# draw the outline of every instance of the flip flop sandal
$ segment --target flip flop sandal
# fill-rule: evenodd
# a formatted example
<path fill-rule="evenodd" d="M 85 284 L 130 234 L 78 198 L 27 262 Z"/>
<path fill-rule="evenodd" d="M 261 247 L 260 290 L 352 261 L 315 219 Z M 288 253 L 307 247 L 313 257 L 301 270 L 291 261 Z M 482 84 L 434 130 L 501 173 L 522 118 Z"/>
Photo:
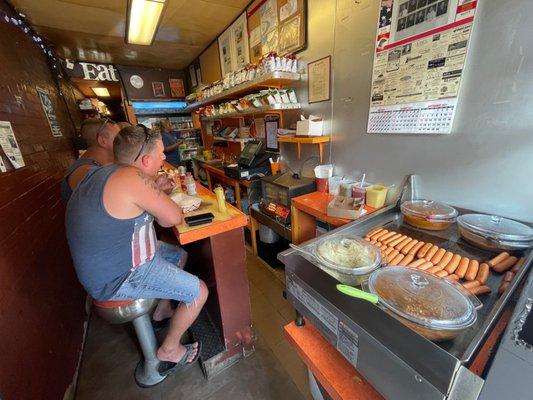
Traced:
<path fill-rule="evenodd" d="M 197 352 L 195 356 L 191 361 L 187 361 L 188 357 L 196 350 L 193 346 L 194 343 L 185 345 L 186 351 L 180 361 L 176 363 L 167 361 L 160 362 L 158 369 L 159 374 L 162 376 L 166 376 L 188 365 L 195 363 L 198 359 L 200 355 L 202 346 L 201 342 L 196 342 L 198 343 Z"/>
<path fill-rule="evenodd" d="M 168 326 L 171 318 L 170 317 L 159 321 L 151 320 L 151 324 L 154 330 L 154 331 L 158 331 Z"/>

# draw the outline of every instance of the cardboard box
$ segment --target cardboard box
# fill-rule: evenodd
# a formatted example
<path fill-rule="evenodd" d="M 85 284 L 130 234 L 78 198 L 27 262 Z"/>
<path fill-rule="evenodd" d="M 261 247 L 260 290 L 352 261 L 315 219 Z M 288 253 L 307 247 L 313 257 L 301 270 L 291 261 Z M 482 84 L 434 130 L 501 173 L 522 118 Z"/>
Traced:
<path fill-rule="evenodd" d="M 323 122 L 325 121 L 321 120 L 305 120 L 297 121 L 297 125 L 296 134 L 298 136 L 323 136 Z"/>

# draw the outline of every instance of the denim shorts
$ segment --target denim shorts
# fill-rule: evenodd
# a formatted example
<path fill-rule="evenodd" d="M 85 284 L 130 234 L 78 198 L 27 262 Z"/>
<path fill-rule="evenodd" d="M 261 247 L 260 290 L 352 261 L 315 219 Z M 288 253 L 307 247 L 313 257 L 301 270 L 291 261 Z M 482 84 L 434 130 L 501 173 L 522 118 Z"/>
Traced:
<path fill-rule="evenodd" d="M 115 294 L 110 300 L 139 299 L 169 299 L 183 302 L 190 305 L 199 296 L 200 285 L 198 277 L 182 270 L 178 265 L 179 261 L 187 254 L 181 247 L 175 246 L 158 240 L 158 248 L 154 257 L 151 261 L 141 265 L 131 272 Z"/>

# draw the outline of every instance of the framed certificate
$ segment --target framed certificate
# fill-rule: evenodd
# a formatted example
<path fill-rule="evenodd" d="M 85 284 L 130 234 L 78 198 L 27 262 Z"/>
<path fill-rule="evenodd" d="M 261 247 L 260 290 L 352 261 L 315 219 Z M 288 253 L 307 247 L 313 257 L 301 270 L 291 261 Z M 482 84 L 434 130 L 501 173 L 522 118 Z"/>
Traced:
<path fill-rule="evenodd" d="M 154 97 L 165 97 L 165 91 L 163 82 L 152 82 L 152 85 Z"/>
<path fill-rule="evenodd" d="M 331 56 L 328 56 L 321 59 L 308 63 L 307 67 L 308 77 L 308 103 L 313 103 L 325 101 L 329 101 L 331 97 L 330 93 L 331 89 Z"/>

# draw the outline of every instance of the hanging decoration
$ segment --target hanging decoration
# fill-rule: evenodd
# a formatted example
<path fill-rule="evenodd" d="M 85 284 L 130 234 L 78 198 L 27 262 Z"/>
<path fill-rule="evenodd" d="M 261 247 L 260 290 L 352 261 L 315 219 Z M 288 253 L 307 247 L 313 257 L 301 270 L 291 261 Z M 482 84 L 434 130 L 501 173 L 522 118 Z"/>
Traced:
<path fill-rule="evenodd" d="M 6 23 L 14 25 L 21 29 L 27 36 L 32 38 L 32 39 L 45 55 L 48 59 L 55 76 L 60 79 L 62 79 L 63 75 L 61 71 L 61 66 L 58 57 L 56 57 L 50 46 L 48 46 L 41 36 L 35 31 L 31 25 L 27 22 L 23 13 L 19 13 L 14 10 L 10 15 L 2 10 L 0 10 L 0 21 Z"/>
<path fill-rule="evenodd" d="M 60 60 L 55 54 L 51 48 L 26 20 L 26 16 L 22 13 L 18 12 L 8 3 L 7 4 L 11 11 L 10 15 L 0 8 L 0 23 L 12 24 L 20 28 L 27 36 L 31 38 L 44 54 L 46 57 L 56 85 L 59 96 L 62 100 L 66 108 L 68 116 L 75 131 L 76 129 L 76 125 L 73 119 L 61 86 L 61 82 L 64 77 Z"/>

